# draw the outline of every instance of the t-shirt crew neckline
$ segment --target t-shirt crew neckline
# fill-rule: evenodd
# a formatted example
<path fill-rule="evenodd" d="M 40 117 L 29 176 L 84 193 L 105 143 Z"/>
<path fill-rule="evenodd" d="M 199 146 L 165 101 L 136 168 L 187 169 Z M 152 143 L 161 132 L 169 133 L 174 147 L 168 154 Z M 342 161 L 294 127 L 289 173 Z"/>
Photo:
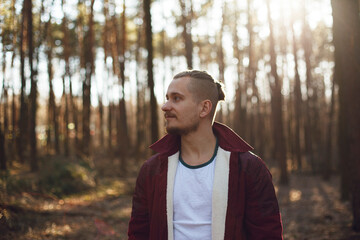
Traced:
<path fill-rule="evenodd" d="M 213 155 L 210 160 L 202 164 L 198 165 L 190 165 L 184 162 L 184 161 L 181 156 L 181 149 L 180 147 L 179 156 L 179 161 L 186 167 L 192 169 L 196 169 L 204 167 L 208 165 L 212 162 L 213 162 L 217 154 L 218 148 L 218 141 L 216 138 L 216 143 Z"/>

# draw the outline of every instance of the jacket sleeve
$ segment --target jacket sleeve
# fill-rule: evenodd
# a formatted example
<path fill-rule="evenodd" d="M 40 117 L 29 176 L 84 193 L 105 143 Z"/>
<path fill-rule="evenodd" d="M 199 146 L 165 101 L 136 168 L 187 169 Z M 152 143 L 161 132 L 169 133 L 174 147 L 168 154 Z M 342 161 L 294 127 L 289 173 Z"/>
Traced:
<path fill-rule="evenodd" d="M 135 191 L 133 196 L 132 205 L 132 211 L 128 229 L 128 240 L 145 240 L 149 239 L 149 231 L 150 227 L 148 203 L 147 194 L 148 189 L 147 188 L 147 162 L 142 167 L 139 173 L 136 183 Z"/>
<path fill-rule="evenodd" d="M 282 223 L 278 203 L 272 181 L 272 177 L 268 169 L 265 164 L 260 158 L 253 156 L 248 163 L 246 174 L 246 191 L 245 220 L 245 226 L 248 238 L 251 240 L 276 240 L 283 239 L 282 234 Z"/>

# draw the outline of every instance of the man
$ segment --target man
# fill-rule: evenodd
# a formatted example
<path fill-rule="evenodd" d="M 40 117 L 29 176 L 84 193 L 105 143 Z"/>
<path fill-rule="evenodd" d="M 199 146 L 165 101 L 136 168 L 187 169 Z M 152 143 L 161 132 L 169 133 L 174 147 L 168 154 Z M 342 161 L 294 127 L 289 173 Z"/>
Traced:
<path fill-rule="evenodd" d="M 214 121 L 215 112 L 218 101 L 224 100 L 225 96 L 220 83 L 216 81 L 206 72 L 194 70 L 190 70 L 176 74 L 169 86 L 166 95 L 167 101 L 162 107 L 166 121 L 166 129 L 168 134 L 150 147 L 158 153 L 147 160 L 140 170 L 135 189 L 131 219 L 129 223 L 128 235 L 130 240 L 146 239 L 157 240 L 167 239 L 172 240 L 267 239 L 282 239 L 282 227 L 278 204 L 272 182 L 271 175 L 261 159 L 249 152 L 252 148 L 228 127 Z"/>

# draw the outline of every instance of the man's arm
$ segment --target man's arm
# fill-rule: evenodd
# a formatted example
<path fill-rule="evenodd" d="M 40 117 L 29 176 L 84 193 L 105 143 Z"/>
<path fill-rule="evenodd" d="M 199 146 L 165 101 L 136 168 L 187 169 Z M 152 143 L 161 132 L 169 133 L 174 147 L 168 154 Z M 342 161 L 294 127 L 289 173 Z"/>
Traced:
<path fill-rule="evenodd" d="M 145 163 L 142 167 L 139 173 L 136 183 L 135 192 L 133 196 L 132 207 L 132 212 L 130 222 L 129 221 L 128 234 L 129 240 L 147 240 L 149 237 L 150 222 L 149 221 L 149 213 L 147 197 L 147 190 L 146 186 L 147 178 L 146 180 L 147 172 L 147 164 Z"/>
<path fill-rule="evenodd" d="M 252 240 L 259 240 L 264 239 L 269 240 L 282 239 L 282 226 L 280 213 L 274 187 L 272 181 L 272 177 L 264 162 L 259 158 L 255 156 L 249 160 L 246 172 L 246 191 L 245 222 L 245 226 L 248 238 Z"/>

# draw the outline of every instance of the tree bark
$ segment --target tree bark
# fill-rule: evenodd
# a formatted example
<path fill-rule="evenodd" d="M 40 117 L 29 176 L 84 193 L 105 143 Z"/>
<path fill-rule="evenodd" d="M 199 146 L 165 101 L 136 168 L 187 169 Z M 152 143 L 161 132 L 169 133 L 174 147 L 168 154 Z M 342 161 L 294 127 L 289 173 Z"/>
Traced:
<path fill-rule="evenodd" d="M 146 48 L 148 53 L 147 58 L 147 64 L 148 86 L 150 93 L 150 98 L 151 120 L 151 141 L 156 142 L 159 138 L 158 115 L 158 109 L 157 102 L 154 90 L 153 68 L 153 47 L 152 36 L 151 13 L 150 11 L 151 7 L 151 0 L 143 0 L 144 16 L 145 27 L 146 43 Z"/>
<path fill-rule="evenodd" d="M 224 4 L 223 3 L 222 12 L 221 27 L 219 32 L 217 44 L 217 58 L 219 74 L 218 80 L 224 83 L 225 84 L 224 80 L 225 68 L 225 59 L 223 45 L 223 40 L 222 42 L 224 29 L 225 21 L 225 11 L 226 5 Z M 225 120 L 226 118 L 224 112 L 224 108 L 222 108 L 226 106 L 226 103 L 219 103 L 220 107 L 216 117 L 218 122 L 222 122 L 226 124 L 228 124 L 229 123 Z M 228 112 L 227 114 L 227 118 L 229 116 Z"/>
<path fill-rule="evenodd" d="M 286 145 L 284 136 L 282 106 L 282 96 L 281 92 L 282 84 L 277 72 L 276 58 L 274 38 L 273 33 L 273 29 L 271 16 L 271 12 L 269 0 L 266 1 L 268 12 L 268 20 L 270 32 L 269 36 L 270 46 L 270 56 L 271 74 L 270 79 L 271 95 L 272 117 L 273 130 L 275 145 L 275 155 L 280 164 L 280 184 L 288 184 L 287 164 L 286 153 Z"/>
<path fill-rule="evenodd" d="M 37 102 L 37 77 L 34 71 L 33 62 L 33 27 L 32 2 L 33 1 L 29 0 L 27 11 L 28 11 L 27 15 L 28 19 L 28 55 L 30 70 L 30 77 L 31 87 L 30 94 L 31 110 L 29 118 L 29 126 L 30 150 L 31 148 L 30 155 L 30 163 L 31 171 L 35 172 L 38 170 L 37 153 L 37 141 L 35 127 L 36 129 L 36 124 Z"/>
<path fill-rule="evenodd" d="M 22 17 L 20 37 L 20 71 L 21 81 L 20 98 L 20 102 L 19 127 L 19 136 L 17 140 L 19 158 L 21 163 L 25 162 L 24 156 L 25 158 L 24 152 L 26 151 L 27 143 L 27 125 L 26 121 L 27 117 L 27 103 L 25 89 L 26 89 L 25 66 L 25 57 L 27 46 L 26 42 L 27 38 L 28 26 L 27 21 L 28 21 L 27 17 L 27 13 L 26 9 L 29 8 L 28 4 L 28 0 L 23 0 Z"/>
<path fill-rule="evenodd" d="M 294 146 L 296 162 L 296 168 L 301 171 L 302 167 L 301 141 L 300 132 L 301 129 L 302 109 L 303 102 L 302 101 L 301 85 L 300 78 L 298 68 L 298 61 L 297 50 L 298 52 L 297 42 L 294 30 L 294 23 L 292 19 L 291 26 L 292 36 L 293 42 L 292 47 L 294 59 L 295 66 L 294 67 L 295 74 L 294 97 L 295 122 L 294 142 Z"/>
<path fill-rule="evenodd" d="M 360 104 L 359 106 L 360 98 L 360 74 L 359 70 L 360 64 L 360 30 L 359 7 L 359 0 L 354 0 L 338 1 L 332 0 L 333 16 L 334 23 L 333 27 L 334 33 L 335 57 L 335 78 L 339 85 L 340 121 L 339 136 L 340 144 L 339 148 L 340 152 L 341 164 L 344 165 L 342 170 L 343 180 L 342 186 L 350 189 L 352 203 L 353 217 L 353 227 L 355 231 L 360 231 L 360 158 L 359 160 L 360 152 Z M 349 179 L 343 175 L 349 175 Z"/>
<path fill-rule="evenodd" d="M 346 66 L 343 66 L 342 59 L 343 52 L 342 48 L 345 41 L 345 34 L 347 34 L 344 27 L 346 23 L 342 22 L 344 18 L 343 5 L 339 1 L 333 0 L 331 1 L 333 12 L 333 34 L 334 38 L 333 40 L 335 48 L 334 55 L 335 59 L 334 82 L 338 84 L 339 88 L 338 94 L 339 96 L 339 104 L 338 127 L 338 137 L 339 149 L 340 165 L 341 185 L 340 189 L 341 193 L 341 200 L 349 200 L 350 196 L 351 177 L 349 173 L 351 169 L 351 165 L 349 159 L 349 146 L 347 118 L 348 113 L 348 105 L 346 99 L 344 72 L 346 70 Z"/>
<path fill-rule="evenodd" d="M 7 168 L 6 149 L 5 146 L 5 137 L 2 129 L 1 122 L 0 123 L 0 170 L 6 170 Z"/>
<path fill-rule="evenodd" d="M 126 27 L 126 7 L 125 0 L 123 0 L 123 11 L 121 17 L 121 38 L 120 42 L 121 46 L 120 47 L 120 69 L 121 91 L 121 96 L 119 104 L 120 123 L 121 139 L 121 147 L 120 145 L 121 159 L 122 163 L 121 164 L 122 171 L 125 172 L 126 170 L 126 157 L 128 153 L 129 147 L 131 146 L 129 136 L 128 129 L 127 114 L 125 98 L 125 56 L 127 36 Z"/>
<path fill-rule="evenodd" d="M 3 40 L 2 46 L 3 44 L 3 50 L 2 48 L 3 54 L 3 62 L 2 67 L 3 81 L 2 92 L 0 100 L 0 105 L 2 102 L 3 110 L 3 115 L 2 113 L 3 119 L 3 130 L 1 133 L 1 123 L 0 124 L 0 139 L 0 144 L 4 146 L 0 146 L 0 151 L 2 148 L 5 153 L 5 149 L 8 149 L 9 143 L 8 138 L 4 138 L 10 133 L 8 133 L 9 129 L 8 108 L 9 99 L 8 96 L 8 87 L 6 83 L 6 79 L 5 75 L 6 71 L 6 59 L 5 44 Z M 6 155 L 4 152 L 4 155 L 0 157 L 1 158 L 0 163 L 0 169 L 6 169 Z M 4 35 L 2 38 L 4 41 Z M 1 107 L 0 109 L 0 114 L 1 112 Z"/>
<path fill-rule="evenodd" d="M 135 153 L 137 153 L 137 157 L 138 161 L 140 158 L 140 154 L 145 151 L 143 151 L 142 147 L 145 142 L 144 126 L 145 121 L 144 112 L 144 96 L 143 85 L 140 80 L 139 76 L 140 64 L 141 60 L 140 50 L 143 44 L 141 37 L 142 33 L 144 29 L 143 29 L 142 25 L 139 25 L 137 31 L 136 50 L 135 54 L 136 70 L 136 111 L 137 113 L 135 117 L 136 117 L 136 136 Z"/>
<path fill-rule="evenodd" d="M 236 67 L 237 79 L 235 97 L 235 105 L 233 121 L 234 130 L 240 135 L 244 135 L 246 130 L 247 121 L 246 100 L 245 96 L 246 96 L 245 84 L 243 83 L 242 70 L 242 60 L 243 58 L 242 53 L 239 48 L 239 39 L 238 24 L 236 20 L 234 23 L 233 37 L 233 41 L 234 57 L 237 61 Z M 235 10 L 235 15 L 234 19 L 239 19 L 239 12 L 237 2 L 237 0 L 234 0 Z"/>
<path fill-rule="evenodd" d="M 63 47 L 63 55 L 65 63 L 65 72 L 63 78 L 63 95 L 65 107 L 64 114 L 64 119 L 65 123 L 64 130 L 64 150 L 65 156 L 69 156 L 70 154 L 70 136 L 69 138 L 70 131 L 69 126 L 70 122 L 69 109 L 69 98 L 73 97 L 68 95 L 70 95 L 67 91 L 67 86 L 66 82 L 67 82 L 69 87 L 71 86 L 71 80 L 70 67 L 69 60 L 70 56 L 69 35 L 67 25 L 67 17 L 65 11 L 64 14 L 62 21 L 62 25 L 63 37 L 62 41 Z M 63 0 L 63 3 L 62 7 L 64 6 L 65 0 Z"/>
<path fill-rule="evenodd" d="M 192 58 L 193 49 L 192 32 L 191 34 L 192 26 L 193 13 L 192 6 L 192 2 L 193 1 L 189 0 L 189 6 L 188 7 L 185 1 L 187 0 L 179 0 L 181 10 L 182 14 L 182 21 L 181 21 L 183 29 L 182 35 L 185 45 L 185 55 L 188 69 L 192 69 L 193 67 L 193 56 Z"/>
<path fill-rule="evenodd" d="M 312 46 L 309 34 L 310 34 L 310 30 L 308 25 L 306 21 L 305 11 L 305 2 L 303 2 L 303 27 L 302 34 L 301 38 L 304 51 L 304 58 L 306 66 L 306 88 L 307 98 L 305 104 L 305 121 L 304 125 L 305 137 L 305 146 L 306 158 L 314 171 L 314 148 L 313 135 L 316 135 L 312 131 L 314 125 L 313 110 L 311 106 L 315 105 L 314 104 L 314 97 L 315 91 L 312 87 L 313 78 L 311 72 L 311 64 L 310 60 L 311 50 Z"/>
<path fill-rule="evenodd" d="M 66 85 L 65 74 L 63 77 L 63 88 L 62 101 L 64 104 L 64 109 L 63 122 L 64 126 L 63 124 L 64 144 L 64 154 L 65 156 L 69 156 L 69 127 L 68 129 L 69 121 L 69 113 L 68 100 L 68 96 L 66 92 Z"/>
<path fill-rule="evenodd" d="M 333 131 L 333 118 L 335 107 L 335 83 L 334 81 L 332 82 L 330 108 L 328 115 L 328 118 L 326 135 L 325 139 L 326 143 L 326 147 L 325 152 L 323 159 L 323 168 L 322 175 L 324 180 L 328 181 L 330 178 L 332 170 L 332 157 L 333 153 L 332 149 Z"/>
<path fill-rule="evenodd" d="M 86 49 L 84 57 L 85 63 L 85 78 L 83 82 L 83 115 L 82 113 L 83 121 L 83 134 L 82 149 L 85 156 L 90 156 L 91 143 L 90 126 L 91 104 L 91 87 L 92 75 L 94 71 L 94 33 L 93 12 L 94 0 L 91 0 L 90 7 L 90 12 L 88 18 L 88 30 L 84 45 L 84 50 Z"/>
<path fill-rule="evenodd" d="M 57 108 L 55 100 L 55 96 L 53 88 L 53 77 L 52 56 L 53 52 L 52 45 L 51 30 L 49 29 L 50 30 L 48 34 L 48 44 L 46 52 L 47 52 L 48 69 L 49 87 L 49 92 L 48 113 L 48 132 L 47 136 L 48 140 L 47 146 L 48 144 L 48 149 L 51 148 L 51 144 L 52 134 L 54 137 L 55 149 L 55 153 L 58 154 L 60 153 L 59 138 L 58 120 L 57 117 Z"/>

